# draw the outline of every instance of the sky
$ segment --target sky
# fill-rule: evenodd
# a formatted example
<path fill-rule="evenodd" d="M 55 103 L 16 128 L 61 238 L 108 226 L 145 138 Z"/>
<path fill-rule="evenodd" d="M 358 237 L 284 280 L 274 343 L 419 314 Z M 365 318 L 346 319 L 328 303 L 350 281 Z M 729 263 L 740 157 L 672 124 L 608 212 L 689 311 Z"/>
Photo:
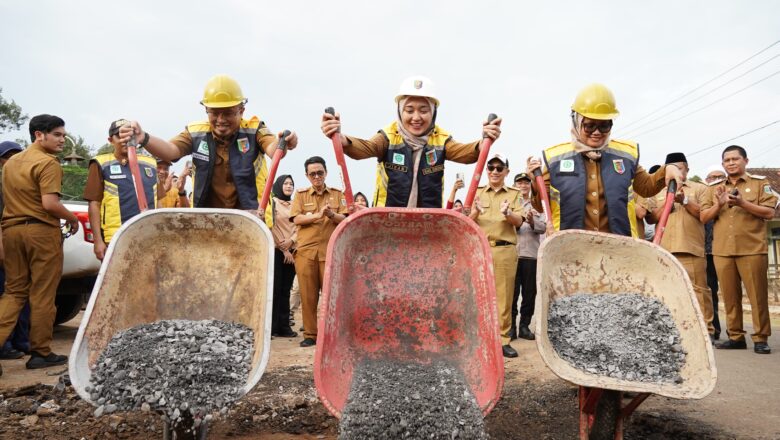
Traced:
<path fill-rule="evenodd" d="M 333 105 L 341 114 L 344 133 L 367 138 L 395 119 L 394 97 L 403 78 L 423 74 L 435 82 L 441 102 L 436 123 L 462 142 L 477 140 L 488 112 L 503 117 L 502 134 L 491 150 L 509 157 L 511 176 L 524 170 L 527 157 L 540 155 L 544 148 L 570 140 L 570 106 L 580 88 L 597 81 L 613 89 L 621 115 L 615 122 L 612 137 L 640 142 L 640 164 L 648 168 L 676 150 L 686 153 L 693 173 L 703 175 L 708 167 L 719 164 L 722 149 L 733 143 L 746 147 L 751 166 L 780 167 L 780 2 L 768 0 L 652 1 L 419 1 L 218 1 L 0 1 L 2 48 L 0 78 L 3 98 L 16 101 L 29 116 L 47 112 L 64 118 L 68 132 L 81 136 L 95 148 L 105 144 L 110 121 L 119 118 L 136 119 L 148 133 L 168 139 L 182 131 L 187 123 L 206 118 L 200 100 L 208 78 L 223 73 L 236 78 L 249 100 L 245 116 L 258 115 L 273 131 L 292 130 L 299 135 L 299 146 L 284 158 L 278 173 L 292 174 L 298 187 L 308 186 L 302 163 L 313 154 L 323 156 L 329 165 L 328 185 L 342 187 L 331 144 L 319 129 L 323 108 Z M 373 194 L 375 160 L 347 161 L 353 190 Z M 447 195 L 457 172 L 472 176 L 474 165 L 447 164 L 445 186 Z M 22 132 L 0 133 L 0 140 L 27 137 L 26 126 Z M 730 139 L 767 125 L 752 134 Z"/>

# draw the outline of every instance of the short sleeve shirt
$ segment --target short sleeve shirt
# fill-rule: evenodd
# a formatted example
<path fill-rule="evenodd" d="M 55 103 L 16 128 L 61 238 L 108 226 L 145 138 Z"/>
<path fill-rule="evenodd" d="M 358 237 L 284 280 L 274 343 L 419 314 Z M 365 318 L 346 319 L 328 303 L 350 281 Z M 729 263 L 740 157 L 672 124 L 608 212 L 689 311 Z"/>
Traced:
<path fill-rule="evenodd" d="M 489 241 L 505 241 L 513 244 L 517 244 L 517 235 L 515 226 L 511 224 L 501 212 L 501 205 L 505 200 L 509 202 L 509 208 L 512 212 L 522 215 L 522 207 L 521 194 L 519 190 L 505 186 L 496 190 L 489 186 L 479 188 L 477 196 L 484 211 L 477 218 L 477 223 L 487 236 Z"/>
<path fill-rule="evenodd" d="M 337 225 L 330 218 L 324 217 L 312 223 L 298 226 L 296 256 L 304 257 L 312 260 L 325 261 L 328 242 Z M 327 187 L 319 194 L 311 187 L 298 190 L 295 194 L 290 212 L 290 221 L 299 215 L 306 216 L 316 215 L 327 202 L 332 210 L 340 214 L 347 214 L 346 200 L 340 190 Z"/>
<path fill-rule="evenodd" d="M 42 204 L 42 195 L 47 194 L 60 194 L 63 175 L 62 167 L 55 156 L 46 152 L 39 144 L 33 143 L 26 150 L 15 155 L 8 160 L 4 166 L 2 187 L 5 205 L 2 216 L 2 227 L 5 228 L 31 220 L 36 220 L 59 228 L 60 220 L 46 211 Z"/>
<path fill-rule="evenodd" d="M 662 247 L 672 253 L 685 253 L 700 257 L 705 257 L 704 245 L 705 235 L 704 226 L 698 218 L 690 213 L 682 204 L 675 202 L 674 207 L 669 216 L 661 243 Z M 707 186 L 693 181 L 687 181 L 682 184 L 682 191 L 689 200 L 694 201 L 700 206 L 704 203 L 707 190 Z M 654 197 L 654 205 L 661 206 L 665 203 L 667 190 L 664 190 Z"/>

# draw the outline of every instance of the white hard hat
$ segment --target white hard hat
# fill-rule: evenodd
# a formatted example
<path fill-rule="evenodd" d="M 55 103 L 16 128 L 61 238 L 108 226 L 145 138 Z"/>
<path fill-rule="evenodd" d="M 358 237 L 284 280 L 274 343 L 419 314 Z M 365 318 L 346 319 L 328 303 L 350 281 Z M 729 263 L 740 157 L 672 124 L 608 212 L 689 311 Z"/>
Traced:
<path fill-rule="evenodd" d="M 395 102 L 398 103 L 403 96 L 413 96 L 426 97 L 432 99 L 437 107 L 439 106 L 439 101 L 436 95 L 436 91 L 434 82 L 428 78 L 423 76 L 413 76 L 405 79 L 400 85 L 398 94 L 395 98 Z"/>

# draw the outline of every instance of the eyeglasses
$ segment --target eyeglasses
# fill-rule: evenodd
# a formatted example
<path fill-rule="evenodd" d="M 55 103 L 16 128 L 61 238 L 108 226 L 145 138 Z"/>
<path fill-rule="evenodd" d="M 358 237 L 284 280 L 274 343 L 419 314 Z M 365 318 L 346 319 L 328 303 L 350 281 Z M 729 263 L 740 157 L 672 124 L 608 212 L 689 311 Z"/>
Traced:
<path fill-rule="evenodd" d="M 602 134 L 610 132 L 613 125 L 613 121 L 609 120 L 608 121 L 604 121 L 600 123 L 583 123 L 582 127 L 587 134 L 591 134 L 597 130 Z"/>
<path fill-rule="evenodd" d="M 496 171 L 500 173 L 504 171 L 505 169 L 505 167 L 501 165 L 487 165 L 487 170 L 490 172 Z"/>
<path fill-rule="evenodd" d="M 312 178 L 319 177 L 324 177 L 325 175 L 325 171 L 315 171 L 307 174 L 308 176 Z"/>
<path fill-rule="evenodd" d="M 211 109 L 211 108 L 206 111 L 208 115 L 214 118 L 218 118 L 221 116 L 225 118 L 232 118 L 236 116 L 240 113 L 240 109 Z"/>

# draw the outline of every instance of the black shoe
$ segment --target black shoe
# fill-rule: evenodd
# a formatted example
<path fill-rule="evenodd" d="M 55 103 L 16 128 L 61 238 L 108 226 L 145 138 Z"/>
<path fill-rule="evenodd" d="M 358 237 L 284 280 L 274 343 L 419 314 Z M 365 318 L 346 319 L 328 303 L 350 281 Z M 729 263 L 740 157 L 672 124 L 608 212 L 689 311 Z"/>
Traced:
<path fill-rule="evenodd" d="M 66 364 L 68 360 L 67 356 L 51 353 L 47 356 L 43 356 L 38 353 L 33 351 L 31 353 L 31 357 L 26 363 L 26 369 L 37 369 L 44 368 Z"/>
<path fill-rule="evenodd" d="M 755 343 L 754 344 L 754 352 L 758 354 L 768 354 L 772 353 L 770 348 L 766 342 L 757 342 Z"/>
<path fill-rule="evenodd" d="M 516 340 L 517 338 L 517 332 L 515 327 L 514 326 L 510 329 L 509 334 L 510 340 Z"/>
<path fill-rule="evenodd" d="M 290 338 L 297 337 L 298 333 L 289 328 L 285 329 L 281 330 L 283 331 L 276 332 L 272 332 L 272 336 L 286 338 Z"/>
<path fill-rule="evenodd" d="M 0 359 L 5 360 L 12 360 L 21 358 L 25 355 L 24 352 L 11 348 L 11 349 L 0 352 Z"/>
<path fill-rule="evenodd" d="M 519 356 L 517 351 L 514 348 L 507 344 L 502 347 L 503 356 L 507 358 L 515 358 Z"/>
<path fill-rule="evenodd" d="M 525 339 L 528 340 L 535 340 L 535 335 L 529 330 L 528 326 L 522 325 L 519 328 L 519 338 Z"/>
<path fill-rule="evenodd" d="M 305 338 L 300 344 L 301 347 L 310 347 L 316 345 L 316 341 L 314 339 L 310 338 Z"/>
<path fill-rule="evenodd" d="M 720 332 L 715 332 L 713 335 L 713 339 L 715 340 L 719 340 L 720 338 Z"/>
<path fill-rule="evenodd" d="M 745 340 L 737 341 L 735 341 L 730 339 L 718 345 L 717 344 L 716 348 L 721 349 L 746 349 L 747 347 Z"/>

